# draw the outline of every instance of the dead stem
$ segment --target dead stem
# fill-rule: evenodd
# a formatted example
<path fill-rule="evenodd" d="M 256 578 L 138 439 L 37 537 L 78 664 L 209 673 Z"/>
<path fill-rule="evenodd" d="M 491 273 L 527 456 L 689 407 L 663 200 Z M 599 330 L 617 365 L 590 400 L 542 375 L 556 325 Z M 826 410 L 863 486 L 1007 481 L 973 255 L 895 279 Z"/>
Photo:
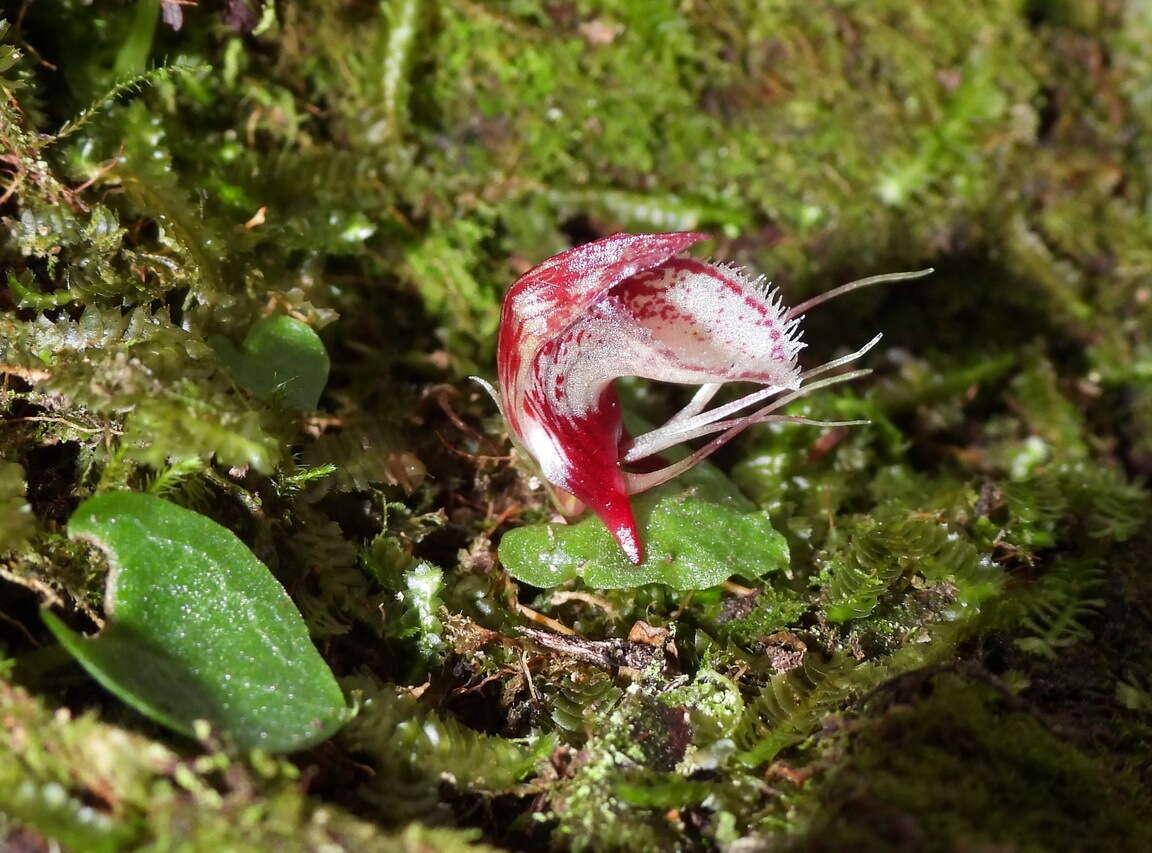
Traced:
<path fill-rule="evenodd" d="M 554 631 L 569 636 L 578 636 L 575 631 L 562 623 L 535 610 L 517 601 L 516 608 L 519 613 L 532 621 L 545 626 Z"/>

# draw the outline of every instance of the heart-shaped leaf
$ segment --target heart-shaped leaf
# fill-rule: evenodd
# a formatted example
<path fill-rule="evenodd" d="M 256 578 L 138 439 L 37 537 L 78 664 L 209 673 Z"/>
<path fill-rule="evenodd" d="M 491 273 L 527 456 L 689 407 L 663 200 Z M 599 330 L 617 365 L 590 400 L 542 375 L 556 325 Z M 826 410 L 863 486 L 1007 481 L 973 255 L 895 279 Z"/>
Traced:
<path fill-rule="evenodd" d="M 718 493 L 716 483 L 682 490 L 671 486 L 656 489 L 633 501 L 637 523 L 648 545 L 646 558 L 640 565 L 631 564 L 600 519 L 593 515 L 573 525 L 545 524 L 515 529 L 505 534 L 498 549 L 501 561 L 515 578 L 540 587 L 551 587 L 580 576 L 590 588 L 627 588 L 658 582 L 678 590 L 701 589 L 717 585 L 733 575 L 758 578 L 788 565 L 789 555 L 786 539 L 774 529 L 765 513 L 746 509 L 746 501 Z"/>
<path fill-rule="evenodd" d="M 107 628 L 96 638 L 83 638 L 46 611 L 44 621 L 62 643 L 98 681 L 138 711 L 182 733 L 193 734 L 195 720 L 203 720 L 230 734 L 241 747 L 278 752 L 304 748 L 328 738 L 349 716 L 340 687 L 310 640 L 306 625 L 279 582 L 234 534 L 206 517 L 153 496 L 121 492 L 100 495 L 83 502 L 69 521 L 69 535 L 90 540 L 107 553 L 112 567 L 106 586 Z"/>
<path fill-rule="evenodd" d="M 290 408 L 306 411 L 315 409 L 328 378 L 329 359 L 321 338 L 306 324 L 285 315 L 262 319 L 252 327 L 239 350 L 227 339 L 216 337 L 211 342 L 217 354 L 229 367 L 240 384 L 260 398 L 281 397 Z"/>

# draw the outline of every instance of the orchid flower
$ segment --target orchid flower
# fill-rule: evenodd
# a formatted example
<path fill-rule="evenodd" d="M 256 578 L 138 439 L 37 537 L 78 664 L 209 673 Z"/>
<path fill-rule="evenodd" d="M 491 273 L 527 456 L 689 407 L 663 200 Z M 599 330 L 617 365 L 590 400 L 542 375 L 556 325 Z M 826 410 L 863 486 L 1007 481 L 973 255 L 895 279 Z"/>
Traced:
<path fill-rule="evenodd" d="M 583 502 L 599 516 L 632 563 L 640 564 L 645 556 L 629 498 L 685 472 L 752 424 L 775 421 L 831 426 L 856 424 L 862 421 L 825 422 L 777 414 L 783 406 L 822 387 L 854 379 L 869 372 L 860 370 L 817 379 L 867 353 L 880 339 L 879 334 L 856 352 L 803 372 L 798 365 L 802 312 L 832 297 L 873 283 L 915 277 L 931 271 L 878 276 L 853 282 L 787 310 L 776 291 L 737 267 L 676 256 L 707 235 L 688 232 L 663 234 L 616 234 L 563 252 L 530 269 L 509 289 L 503 304 L 498 346 L 498 402 L 515 443 L 535 459 L 547 481 Z M 701 386 L 686 407 L 661 426 L 634 438 L 625 432 L 614 381 L 622 375 Z M 651 470 L 633 471 L 625 467 L 652 460 L 671 447 L 706 435 L 713 438 L 683 459 Z M 728 404 L 707 408 L 723 382 L 748 381 L 763 387 Z"/>

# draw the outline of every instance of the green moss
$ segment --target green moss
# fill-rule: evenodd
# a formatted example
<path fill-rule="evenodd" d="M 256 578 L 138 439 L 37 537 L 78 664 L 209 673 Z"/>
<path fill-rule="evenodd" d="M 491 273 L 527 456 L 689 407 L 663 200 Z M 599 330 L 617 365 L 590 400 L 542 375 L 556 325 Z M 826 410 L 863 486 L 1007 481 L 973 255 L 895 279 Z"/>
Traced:
<path fill-rule="evenodd" d="M 241 35 L 213 3 L 185 7 L 181 31 L 164 24 L 155 0 L 95 10 L 79 0 L 38 0 L 0 34 L 0 265 L 0 521 L 0 647 L 21 665 L 0 670 L 5 712 L 19 732 L 0 752 L 0 805 L 12 822 L 83 849 L 460 848 L 474 833 L 515 848 L 689 849 L 791 842 L 816 849 L 1004 845 L 1041 850 L 1073 839 L 1122 848 L 1144 803 L 1125 774 L 1150 743 L 1145 612 L 1152 595 L 1136 561 L 1148 542 L 1152 414 L 1148 237 L 1152 20 L 1141 10 L 1083 1 L 658 3 L 645 0 L 261 3 L 261 26 Z M 700 228 L 718 237 L 705 251 L 776 277 L 790 303 L 860 274 L 933 264 L 934 277 L 821 307 L 805 320 L 806 364 L 817 364 L 884 332 L 868 382 L 805 399 L 793 414 L 872 422 L 847 431 L 766 424 L 725 449 L 718 464 L 788 539 L 789 565 L 752 588 L 516 589 L 494 554 L 507 527 L 552 517 L 545 499 L 506 458 L 502 423 L 465 375 L 491 375 L 500 295 L 522 270 L 577 241 L 613 231 Z M 187 754 L 139 732 L 88 683 L 51 669 L 36 606 L 49 602 L 74 629 L 90 630 L 102 616 L 104 564 L 60 533 L 77 502 L 109 487 L 160 493 L 235 530 L 286 585 L 327 662 L 340 674 L 368 673 L 358 740 L 333 740 L 295 766 L 217 753 Z M 297 413 L 245 390 L 208 342 L 289 315 L 321 338 L 332 368 L 314 413 Z M 515 629 L 542 616 L 619 649 L 638 619 L 671 632 L 655 646 L 635 641 L 661 664 L 639 676 L 525 641 Z M 981 683 L 908 675 L 956 659 L 997 672 L 1037 706 L 1022 705 Z M 677 407 L 679 389 L 631 385 L 625 401 L 656 421 Z M 409 818 L 464 827 L 432 832 Z"/>
<path fill-rule="evenodd" d="M 28 535 L 35 529 L 35 519 L 25 499 L 26 486 L 23 469 L 18 463 L 0 461 L 0 528 L 3 532 L 0 536 L 0 551 L 9 551 L 25 546 Z"/>
<path fill-rule="evenodd" d="M 156 851 L 193 851 L 212 847 L 240 851 L 276 849 L 303 851 L 331 845 L 391 853 L 427 845 L 439 850 L 475 850 L 472 833 L 425 829 L 415 824 L 397 834 L 387 834 L 344 811 L 308 798 L 299 787 L 299 772 L 290 764 L 256 756 L 248 766 L 223 753 L 181 754 L 156 741 L 87 715 L 74 718 L 65 710 L 52 711 L 23 691 L 0 683 L 0 707 L 10 735 L 0 753 L 0 799 L 6 816 L 36 832 L 83 850 L 121 850 L 127 845 Z M 12 825 L 0 823 L 6 833 Z"/>
<path fill-rule="evenodd" d="M 805 596 L 784 588 L 766 587 L 759 591 L 750 609 L 735 618 L 723 619 L 724 613 L 720 617 L 720 633 L 746 646 L 754 643 L 770 635 L 798 624 L 802 615 L 808 611 L 810 603 Z"/>
<path fill-rule="evenodd" d="M 1130 776 L 1116 773 L 1058 736 L 1011 697 L 990 686 L 951 675 L 912 681 L 913 690 L 905 693 L 896 685 L 880 710 L 854 726 L 846 753 L 834 771 L 818 785 L 817 804 L 800 848 L 879 850 L 906 843 L 925 850 L 949 850 L 957 845 L 1008 845 L 1021 851 L 1040 851 L 1069 846 L 1138 849 L 1152 842 L 1152 836 L 1139 816 L 1148 806 L 1147 795 Z"/>
<path fill-rule="evenodd" d="M 538 761 L 550 752 L 556 741 L 542 737 L 530 748 L 505 739 L 478 734 L 450 718 L 442 718 L 421 706 L 409 692 L 376 685 L 366 678 L 349 679 L 346 686 L 359 693 L 360 713 L 343 728 L 340 736 L 351 754 L 371 762 L 371 775 L 359 788 L 359 794 L 378 811 L 381 819 L 390 824 L 400 824 L 412 819 L 443 820 L 447 812 L 439 801 L 439 786 L 445 782 L 465 791 L 498 792 L 509 789 L 532 771 Z"/>

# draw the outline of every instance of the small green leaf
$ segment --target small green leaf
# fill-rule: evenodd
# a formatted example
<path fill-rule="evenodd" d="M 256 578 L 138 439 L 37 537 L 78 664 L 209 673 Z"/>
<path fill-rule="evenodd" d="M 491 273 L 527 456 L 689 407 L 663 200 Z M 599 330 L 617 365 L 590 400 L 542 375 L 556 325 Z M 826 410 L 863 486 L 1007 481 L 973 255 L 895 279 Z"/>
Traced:
<path fill-rule="evenodd" d="M 43 619 L 59 640 L 99 682 L 140 712 L 180 732 L 192 735 L 194 722 L 201 719 L 230 734 L 241 747 L 277 752 L 305 748 L 328 738 L 349 716 L 340 687 L 310 641 L 306 626 L 285 591 L 267 569 L 235 535 L 208 518 L 150 495 L 119 492 L 100 495 L 83 502 L 69 521 L 69 536 L 90 540 L 107 553 L 112 567 L 107 583 L 105 608 L 110 623 L 97 638 L 81 638 L 47 611 Z"/>
<path fill-rule="evenodd" d="M 402 626 L 396 634 L 401 637 L 418 636 L 420 650 L 427 656 L 432 657 L 443 654 L 444 647 L 443 626 L 439 617 L 439 611 L 442 606 L 441 594 L 444 586 L 442 570 L 427 563 L 421 563 L 405 574 L 407 589 L 402 595 L 407 609 L 401 621 Z"/>
<path fill-rule="evenodd" d="M 211 342 L 217 354 L 231 370 L 240 384 L 260 398 L 281 397 L 290 408 L 306 411 L 315 409 L 328 378 L 329 359 L 321 339 L 307 324 L 285 315 L 262 319 L 252 327 L 239 351 L 227 339 L 216 337 Z"/>
<path fill-rule="evenodd" d="M 713 586 L 736 574 L 753 579 L 788 566 L 789 554 L 786 539 L 772 527 L 765 512 L 745 510 L 746 503 L 733 497 L 718 503 L 718 487 L 713 483 L 710 488 L 695 487 L 683 492 L 670 487 L 655 490 L 633 501 L 634 511 L 648 552 L 642 565 L 632 566 L 599 518 L 589 517 L 573 525 L 551 524 L 537 525 L 511 530 L 502 537 L 499 553 L 501 561 L 515 578 L 540 587 L 551 587 L 577 577 L 593 588 L 628 588 L 658 582 L 679 590 L 700 589 Z M 712 492 L 705 501 L 700 492 Z"/>

